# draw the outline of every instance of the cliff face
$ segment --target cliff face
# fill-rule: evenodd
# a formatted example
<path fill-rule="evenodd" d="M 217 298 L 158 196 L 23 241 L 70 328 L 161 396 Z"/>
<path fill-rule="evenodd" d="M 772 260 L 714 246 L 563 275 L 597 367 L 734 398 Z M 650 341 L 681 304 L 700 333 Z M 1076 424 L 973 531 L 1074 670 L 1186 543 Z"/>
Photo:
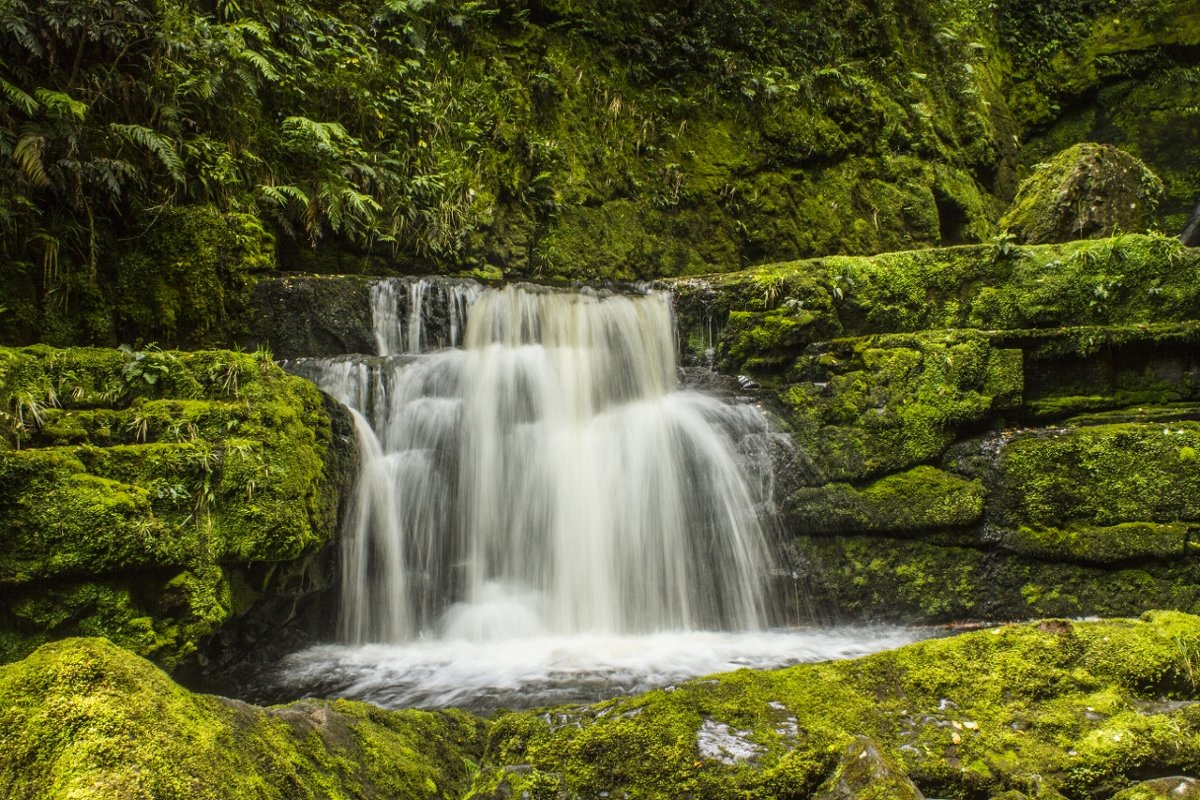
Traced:
<path fill-rule="evenodd" d="M 840 253 L 859 254 L 987 240 L 1021 179 L 1057 151 L 1082 140 L 1116 144 L 1151 165 L 1166 187 L 1154 221 L 1177 233 L 1200 196 L 1200 144 L 1196 139 L 1200 13 L 1186 0 L 894 3 L 632 2 L 579 3 L 553 0 L 325 5 L 297 0 L 207 5 L 168 1 L 16 4 L 0 45 L 5 64 L 0 139 L 13 158 L 3 160 L 0 337 L 7 341 L 207 343 L 240 294 L 233 284 L 220 297 L 203 291 L 214 255 L 239 276 L 272 266 L 323 272 L 472 272 L 491 277 L 626 279 L 729 271 L 760 263 Z M 187 290 L 205 301 L 184 312 L 177 305 Z M 241 243 L 222 256 L 214 236 Z"/>
<path fill-rule="evenodd" d="M 797 455 L 786 471 L 785 523 L 800 569 L 821 600 L 857 616 L 893 619 L 1019 618 L 1043 615 L 1125 614 L 1156 607 L 1200 609 L 1195 538 L 1200 527 L 1198 448 L 1200 444 L 1199 257 L 1170 238 L 1126 236 L 1115 239 L 1031 247 L 998 244 L 856 258 L 839 257 L 783 264 L 717 277 L 673 282 L 685 348 L 762 384 L 761 396 L 791 431 Z"/>

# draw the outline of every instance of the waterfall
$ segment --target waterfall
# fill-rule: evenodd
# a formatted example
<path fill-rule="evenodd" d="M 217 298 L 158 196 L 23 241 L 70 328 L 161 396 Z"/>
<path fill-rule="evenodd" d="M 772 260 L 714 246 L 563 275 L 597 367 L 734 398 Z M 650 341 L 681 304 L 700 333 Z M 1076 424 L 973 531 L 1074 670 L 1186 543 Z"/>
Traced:
<path fill-rule="evenodd" d="M 483 641 L 555 634 L 758 629 L 766 622 L 765 578 L 772 567 L 759 511 L 771 498 L 762 448 L 744 444 L 766 435 L 766 422 L 754 406 L 683 389 L 678 384 L 670 298 L 661 292 L 638 295 L 556 291 L 524 285 L 489 290 L 467 281 L 387 279 L 370 287 L 378 354 L 302 360 L 290 364 L 352 409 L 361 443 L 362 467 L 344 537 L 341 630 L 346 642 L 402 642 L 425 636 Z"/>

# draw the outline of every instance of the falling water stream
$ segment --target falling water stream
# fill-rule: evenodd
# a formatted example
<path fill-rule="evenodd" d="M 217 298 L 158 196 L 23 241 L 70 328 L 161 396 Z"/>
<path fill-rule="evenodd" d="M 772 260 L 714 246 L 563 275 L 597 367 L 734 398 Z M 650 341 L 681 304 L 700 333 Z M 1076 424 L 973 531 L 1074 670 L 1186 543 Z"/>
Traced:
<path fill-rule="evenodd" d="M 341 644 L 314 648 L 289 657 L 275 678 L 297 691 L 368 699 L 386 706 L 517 706 L 580 699 L 646 688 L 717 670 L 858 655 L 909 641 L 914 634 L 899 629 L 772 631 L 768 584 L 772 572 L 770 426 L 754 404 L 688 390 L 679 384 L 669 295 L 566 291 L 527 286 L 486 289 L 472 282 L 389 279 L 372 284 L 371 299 L 378 354 L 297 360 L 288 365 L 351 408 L 360 442 L 361 469 L 342 545 Z"/>

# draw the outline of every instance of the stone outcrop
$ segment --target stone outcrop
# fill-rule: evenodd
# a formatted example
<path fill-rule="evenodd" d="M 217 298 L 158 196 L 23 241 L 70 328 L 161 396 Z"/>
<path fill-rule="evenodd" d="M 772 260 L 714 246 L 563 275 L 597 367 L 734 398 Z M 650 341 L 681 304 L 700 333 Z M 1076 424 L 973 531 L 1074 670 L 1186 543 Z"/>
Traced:
<path fill-rule="evenodd" d="M 860 618 L 927 620 L 1133 613 L 1158 607 L 1200 610 L 1200 567 L 1195 543 L 1200 536 L 1200 460 L 1200 256 L 1167 237 L 1126 235 L 1115 239 L 1024 248 L 1003 240 L 992 245 L 798 262 L 707 279 L 672 282 L 685 349 L 761 386 L 760 398 L 790 431 L 797 451 L 781 475 L 784 526 L 794 551 L 794 566 L 824 605 Z"/>
<path fill-rule="evenodd" d="M 330 552 L 342 499 L 357 472 L 352 425 L 345 411 L 326 400 L 312 384 L 284 373 L 266 353 L 133 351 L 37 347 L 0 350 L 0 571 L 0 660 L 18 659 L 46 640 L 79 634 L 102 635 L 169 668 L 191 655 L 225 624 L 274 603 L 272 628 L 290 621 L 305 597 L 332 583 Z"/>

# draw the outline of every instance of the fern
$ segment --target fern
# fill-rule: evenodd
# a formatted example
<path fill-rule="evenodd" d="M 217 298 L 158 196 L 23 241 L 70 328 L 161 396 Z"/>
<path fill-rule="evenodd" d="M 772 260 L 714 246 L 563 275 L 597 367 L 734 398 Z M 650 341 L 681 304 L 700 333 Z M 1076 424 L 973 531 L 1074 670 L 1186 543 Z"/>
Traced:
<path fill-rule="evenodd" d="M 293 202 L 305 207 L 309 205 L 309 196 L 301 189 L 292 185 L 260 185 L 255 188 L 261 198 L 265 200 L 269 206 L 279 209 L 284 209 Z"/>
<path fill-rule="evenodd" d="M 42 159 L 42 154 L 45 144 L 45 138 L 38 135 L 28 134 L 19 139 L 13 149 L 12 157 L 19 170 L 34 187 L 44 188 L 50 186 L 51 182 Z"/>
<path fill-rule="evenodd" d="M 143 126 L 135 125 L 112 123 L 109 128 L 131 143 L 151 153 L 172 178 L 179 183 L 185 182 L 185 175 L 183 163 L 171 139 Z"/>
<path fill-rule="evenodd" d="M 271 63 L 263 54 L 253 50 L 248 49 L 237 54 L 237 57 L 242 61 L 252 66 L 261 77 L 269 81 L 279 81 L 279 74 Z"/>
<path fill-rule="evenodd" d="M 41 107 L 40 103 L 32 96 L 0 77 L 0 92 L 14 105 L 19 108 L 22 112 L 28 116 L 33 116 Z"/>
<path fill-rule="evenodd" d="M 340 123 L 332 122 L 318 122 L 302 116 L 292 116 L 283 119 L 282 128 L 286 139 L 296 142 L 305 138 L 315 141 L 324 148 L 332 149 L 335 142 L 350 138 L 346 130 Z"/>
<path fill-rule="evenodd" d="M 49 115 L 63 119 L 72 119 L 78 122 L 84 121 L 88 110 L 88 105 L 81 101 L 76 100 L 65 93 L 43 88 L 39 88 L 34 91 L 37 98 L 45 108 Z"/>

